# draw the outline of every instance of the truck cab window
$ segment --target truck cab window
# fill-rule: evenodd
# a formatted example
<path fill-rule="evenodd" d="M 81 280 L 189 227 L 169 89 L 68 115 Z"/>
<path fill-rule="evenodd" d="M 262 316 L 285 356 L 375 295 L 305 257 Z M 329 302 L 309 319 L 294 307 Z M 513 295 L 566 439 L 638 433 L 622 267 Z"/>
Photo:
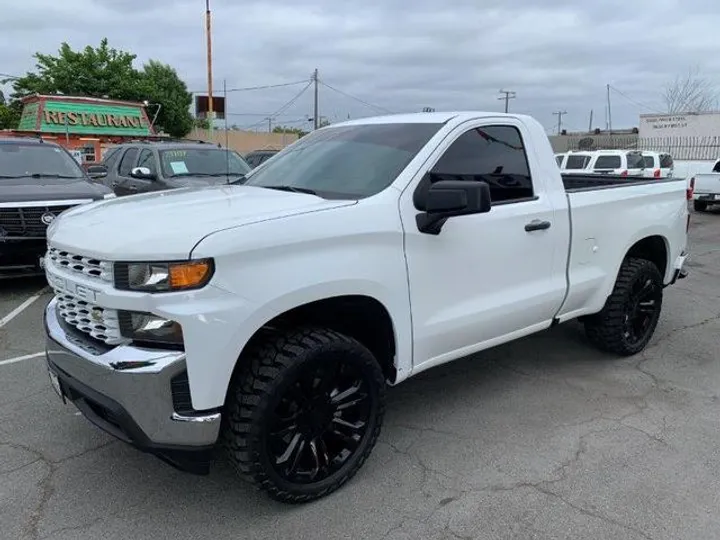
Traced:
<path fill-rule="evenodd" d="M 472 181 L 484 181 L 489 184 L 492 202 L 495 203 L 525 200 L 534 196 L 532 180 L 522 138 L 518 129 L 512 126 L 489 126 L 469 130 L 459 137 L 447 150 L 433 168 L 431 176 L 441 179 L 464 179 Z"/>
<path fill-rule="evenodd" d="M 143 149 L 140 154 L 137 166 L 140 167 L 144 167 L 148 168 L 153 175 L 157 175 L 157 163 L 152 151 L 145 149 Z"/>
<path fill-rule="evenodd" d="M 122 176 L 128 177 L 131 171 L 134 166 L 138 153 L 138 148 L 131 148 L 126 151 L 121 160 L 119 167 L 119 174 Z"/>

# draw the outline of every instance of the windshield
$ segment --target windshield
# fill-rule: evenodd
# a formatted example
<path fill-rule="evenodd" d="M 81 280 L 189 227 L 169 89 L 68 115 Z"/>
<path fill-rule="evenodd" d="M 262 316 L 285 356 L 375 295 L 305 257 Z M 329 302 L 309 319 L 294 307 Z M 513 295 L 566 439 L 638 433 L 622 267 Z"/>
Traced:
<path fill-rule="evenodd" d="M 237 152 L 218 148 L 183 148 L 185 149 L 163 150 L 159 152 L 164 177 L 202 175 L 222 176 L 229 175 L 235 176 L 247 174 L 251 169 Z"/>
<path fill-rule="evenodd" d="M 0 178 L 12 178 L 37 176 L 76 179 L 84 178 L 83 171 L 75 160 L 63 149 L 57 146 L 43 143 L 0 143 Z"/>
<path fill-rule="evenodd" d="M 331 127 L 311 133 L 278 154 L 270 161 L 249 175 L 244 185 L 263 187 L 282 187 L 308 190 L 324 198 L 357 199 L 372 196 L 387 188 L 420 150 L 443 125 L 435 123 L 412 123 L 404 124 L 393 123 L 389 124 L 372 124 Z"/>

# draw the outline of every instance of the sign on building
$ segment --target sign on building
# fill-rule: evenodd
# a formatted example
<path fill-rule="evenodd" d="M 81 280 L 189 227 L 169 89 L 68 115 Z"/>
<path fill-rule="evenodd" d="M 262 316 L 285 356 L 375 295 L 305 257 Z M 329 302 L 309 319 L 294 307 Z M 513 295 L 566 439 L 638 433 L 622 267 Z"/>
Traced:
<path fill-rule="evenodd" d="M 707 113 L 696 113 L 657 115 L 640 115 L 639 138 L 643 139 L 654 138 L 666 138 L 675 137 L 679 138 L 698 137 L 720 137 L 720 112 L 709 112 Z"/>

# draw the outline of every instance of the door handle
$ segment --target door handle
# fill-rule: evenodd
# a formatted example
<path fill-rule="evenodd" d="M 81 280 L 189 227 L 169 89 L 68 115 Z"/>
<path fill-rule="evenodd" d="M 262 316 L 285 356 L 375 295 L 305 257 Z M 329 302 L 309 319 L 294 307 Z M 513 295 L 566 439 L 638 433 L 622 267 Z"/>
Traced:
<path fill-rule="evenodd" d="M 551 223 L 548 221 L 542 221 L 536 219 L 525 225 L 525 232 L 529 232 L 548 229 L 551 227 Z"/>

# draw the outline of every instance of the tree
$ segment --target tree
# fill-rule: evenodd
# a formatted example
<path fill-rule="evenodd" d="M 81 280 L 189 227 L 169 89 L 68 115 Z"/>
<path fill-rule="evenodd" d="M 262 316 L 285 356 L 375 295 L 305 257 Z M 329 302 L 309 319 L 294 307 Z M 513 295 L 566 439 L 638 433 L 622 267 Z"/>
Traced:
<path fill-rule="evenodd" d="M 664 88 L 663 97 L 668 113 L 672 114 L 705 112 L 717 109 L 718 105 L 718 89 L 712 82 L 701 75 L 698 67 L 689 69 L 685 75 L 678 76 Z"/>
<path fill-rule="evenodd" d="M 21 108 L 14 104 L 8 104 L 2 91 L 0 91 L 0 129 L 13 129 L 17 128 L 20 120 Z"/>
<path fill-rule="evenodd" d="M 272 129 L 273 133 L 283 133 L 296 134 L 300 138 L 308 134 L 308 132 L 300 128 L 296 127 L 277 126 Z"/>
<path fill-rule="evenodd" d="M 196 118 L 194 119 L 193 120 L 193 124 L 195 128 L 203 129 L 208 130 L 210 127 L 210 121 L 206 118 Z"/>
<path fill-rule="evenodd" d="M 186 84 L 180 79 L 174 68 L 155 60 L 150 60 L 143 68 L 141 86 L 149 102 L 160 105 L 157 118 L 156 125 L 161 127 L 168 133 L 177 137 L 182 137 L 188 134 L 193 126 L 193 119 L 189 110 L 192 100 L 192 94 L 188 92 Z"/>
<path fill-rule="evenodd" d="M 13 100 L 35 93 L 44 94 L 59 94 L 138 101 L 143 101 L 142 81 L 133 65 L 136 55 L 117 50 L 109 47 L 107 38 L 103 38 L 98 48 L 87 46 L 80 52 L 73 51 L 67 43 L 62 43 L 57 56 L 39 53 L 35 53 L 36 65 L 36 73 L 29 73 L 13 82 Z"/>
<path fill-rule="evenodd" d="M 136 55 L 109 47 L 107 38 L 102 38 L 99 47 L 86 46 L 82 51 L 73 51 L 68 44 L 63 42 L 56 56 L 36 52 L 36 72 L 27 74 L 13 82 L 13 103 L 18 103 L 21 98 L 33 94 L 60 94 L 124 100 L 140 102 L 147 101 L 151 104 L 148 108 L 150 119 L 158 112 L 155 126 L 176 137 L 182 137 L 192 129 L 192 118 L 189 111 L 192 98 L 185 84 L 172 67 L 152 59 L 139 71 L 133 65 Z"/>

